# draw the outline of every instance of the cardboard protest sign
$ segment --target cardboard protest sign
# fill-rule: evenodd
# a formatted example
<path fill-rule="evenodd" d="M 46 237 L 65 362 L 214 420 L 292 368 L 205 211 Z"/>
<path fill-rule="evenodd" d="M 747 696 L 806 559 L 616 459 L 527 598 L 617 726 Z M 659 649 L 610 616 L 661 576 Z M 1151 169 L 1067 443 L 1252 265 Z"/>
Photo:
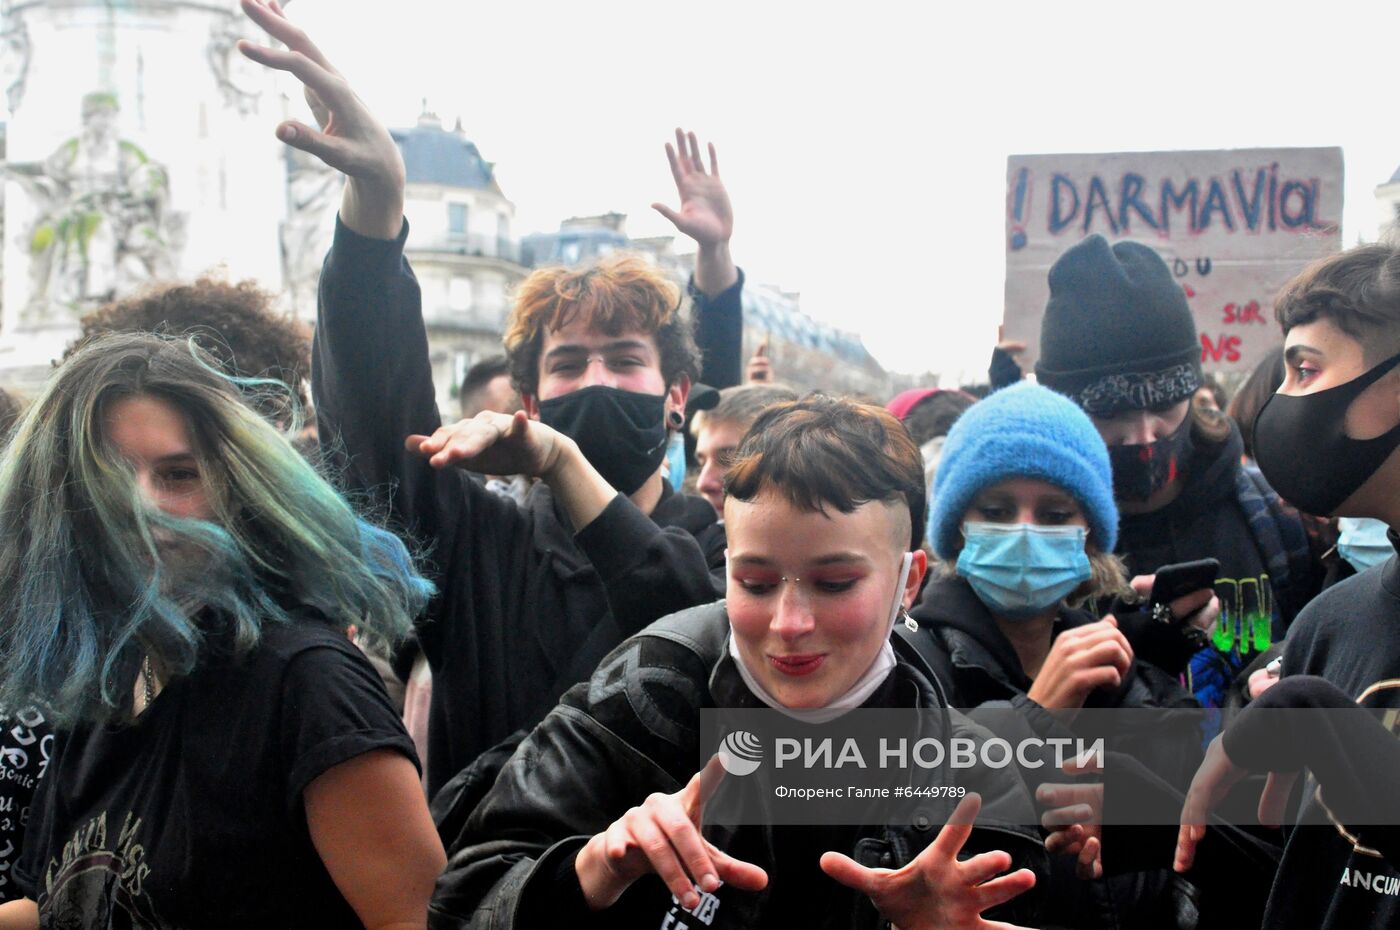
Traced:
<path fill-rule="evenodd" d="M 1112 240 L 1132 239 L 1154 247 L 1172 269 L 1193 308 L 1207 371 L 1249 371 L 1282 337 L 1273 315 L 1273 299 L 1280 287 L 1311 261 L 1340 250 L 1343 167 L 1341 148 L 1309 148 L 1012 156 L 1008 161 L 1004 338 L 1024 340 L 1029 348 L 1021 363 L 1032 366 L 1036 357 L 1041 317 L 1048 297 L 1047 271 L 1063 251 L 1093 232 Z"/>

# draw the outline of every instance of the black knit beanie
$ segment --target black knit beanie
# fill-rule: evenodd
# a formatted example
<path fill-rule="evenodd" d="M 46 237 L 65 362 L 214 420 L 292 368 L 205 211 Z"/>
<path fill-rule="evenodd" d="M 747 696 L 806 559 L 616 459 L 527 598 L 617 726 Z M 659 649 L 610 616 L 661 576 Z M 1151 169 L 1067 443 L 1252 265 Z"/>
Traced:
<path fill-rule="evenodd" d="M 1163 407 L 1192 396 L 1201 384 L 1200 346 L 1195 324 L 1184 293 L 1162 258 L 1151 247 L 1125 240 L 1111 246 L 1103 236 L 1095 234 L 1066 250 L 1049 270 L 1050 295 L 1042 322 L 1039 357 L 1035 370 L 1039 382 L 1066 395 L 1091 414 L 1108 415 L 1125 410 Z"/>

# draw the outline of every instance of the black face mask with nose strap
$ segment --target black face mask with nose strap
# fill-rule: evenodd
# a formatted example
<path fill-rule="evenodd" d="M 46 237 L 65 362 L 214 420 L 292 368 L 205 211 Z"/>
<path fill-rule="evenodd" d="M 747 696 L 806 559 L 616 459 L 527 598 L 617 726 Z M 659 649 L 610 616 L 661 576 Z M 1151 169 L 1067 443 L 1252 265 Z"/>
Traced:
<path fill-rule="evenodd" d="M 1304 396 L 1273 395 L 1260 410 L 1253 425 L 1253 445 L 1256 461 L 1271 486 L 1282 498 L 1306 513 L 1328 517 L 1375 473 L 1400 444 L 1400 423 L 1376 438 L 1359 440 L 1345 434 L 1345 416 L 1352 403 L 1369 387 L 1400 363 L 1398 353 L 1349 382 Z"/>
<path fill-rule="evenodd" d="M 574 439 L 585 457 L 614 488 L 625 495 L 633 494 L 658 470 L 665 456 L 669 437 L 666 423 L 664 394 L 650 394 L 628 391 L 604 385 L 591 385 L 539 403 L 540 422 Z"/>

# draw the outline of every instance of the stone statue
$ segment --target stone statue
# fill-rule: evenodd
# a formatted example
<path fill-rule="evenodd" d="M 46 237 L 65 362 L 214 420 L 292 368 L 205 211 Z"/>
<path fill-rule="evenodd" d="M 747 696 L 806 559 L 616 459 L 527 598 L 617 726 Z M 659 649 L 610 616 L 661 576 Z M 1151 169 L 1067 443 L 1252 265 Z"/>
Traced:
<path fill-rule="evenodd" d="M 82 99 L 82 132 L 59 146 L 44 162 L 6 165 L 5 170 L 33 199 L 39 209 L 24 241 L 30 256 L 30 293 L 20 324 L 41 324 L 59 306 L 80 314 L 147 279 L 174 277 L 176 257 L 183 243 L 183 219 L 169 210 L 169 178 L 164 166 L 154 161 L 137 145 L 118 136 L 119 106 L 114 94 L 91 92 Z"/>
<path fill-rule="evenodd" d="M 32 57 L 32 50 L 28 30 L 23 20 L 9 18 L 9 25 L 0 35 L 0 82 L 4 85 L 8 110 L 12 115 L 18 108 L 25 93 Z M 8 9 L 2 9 L 0 13 L 8 13 Z"/>

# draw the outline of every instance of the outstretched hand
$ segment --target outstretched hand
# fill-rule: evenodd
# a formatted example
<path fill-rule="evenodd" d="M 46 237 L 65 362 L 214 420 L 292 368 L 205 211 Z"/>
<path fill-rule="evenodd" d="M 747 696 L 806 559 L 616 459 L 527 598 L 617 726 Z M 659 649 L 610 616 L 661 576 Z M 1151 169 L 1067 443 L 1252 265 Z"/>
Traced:
<path fill-rule="evenodd" d="M 667 143 L 665 149 L 680 200 L 679 211 L 661 203 L 652 203 L 653 207 L 676 226 L 678 230 L 696 240 L 701 247 L 712 247 L 728 242 L 733 232 L 733 214 L 728 194 L 719 174 L 714 143 L 708 144 L 709 168 L 707 172 L 696 135 L 677 128 L 675 147 Z"/>
<path fill-rule="evenodd" d="M 406 449 L 427 459 L 434 468 L 459 467 L 489 475 L 509 475 L 520 474 L 545 478 L 562 457 L 566 440 L 548 426 L 532 420 L 521 410 L 511 415 L 482 410 L 475 417 L 439 427 L 431 436 L 411 435 L 404 441 Z"/>
<path fill-rule="evenodd" d="M 288 20 L 277 0 L 240 0 L 243 11 L 272 38 L 288 46 L 283 50 L 240 40 L 237 47 L 248 58 L 264 66 L 291 73 L 303 83 L 305 97 L 319 128 L 314 128 L 295 120 L 284 121 L 276 129 L 277 137 L 286 144 L 310 153 L 352 180 L 342 218 L 354 231 L 381 238 L 392 238 L 399 233 L 405 177 L 402 157 L 388 132 L 304 31 Z"/>
<path fill-rule="evenodd" d="M 1230 759 L 1224 748 L 1223 735 L 1212 740 L 1188 790 L 1182 812 L 1174 863 L 1175 872 L 1187 872 L 1194 863 L 1197 847 L 1204 838 L 1209 817 L 1236 784 L 1248 775 L 1248 771 Z M 1282 823 L 1292 789 L 1298 777 L 1298 772 L 1269 772 L 1260 797 L 1257 811 L 1260 823 L 1266 826 L 1276 826 Z"/>
<path fill-rule="evenodd" d="M 1035 885 L 1035 874 L 1026 868 L 1001 876 L 1012 863 L 1011 855 L 1002 851 L 986 852 L 959 862 L 957 856 L 970 835 L 981 803 L 978 794 L 966 794 L 933 842 L 909 864 L 897 870 L 867 868 L 845 855 L 828 851 L 819 862 L 823 870 L 835 880 L 867 895 L 882 915 L 901 930 L 1020 930 L 1010 924 L 983 920 L 981 912 L 1016 898 Z"/>
<path fill-rule="evenodd" d="M 637 879 L 654 871 L 684 908 L 694 908 L 700 904 L 700 892 L 714 892 L 725 882 L 743 890 L 758 891 L 767 885 L 767 874 L 759 867 L 731 857 L 702 837 L 700 830 L 703 807 L 725 776 L 718 754 L 676 794 L 651 794 L 641 806 L 632 808 L 600 834 L 594 835 L 576 857 L 576 868 L 585 899 L 595 911 L 610 906 Z"/>

